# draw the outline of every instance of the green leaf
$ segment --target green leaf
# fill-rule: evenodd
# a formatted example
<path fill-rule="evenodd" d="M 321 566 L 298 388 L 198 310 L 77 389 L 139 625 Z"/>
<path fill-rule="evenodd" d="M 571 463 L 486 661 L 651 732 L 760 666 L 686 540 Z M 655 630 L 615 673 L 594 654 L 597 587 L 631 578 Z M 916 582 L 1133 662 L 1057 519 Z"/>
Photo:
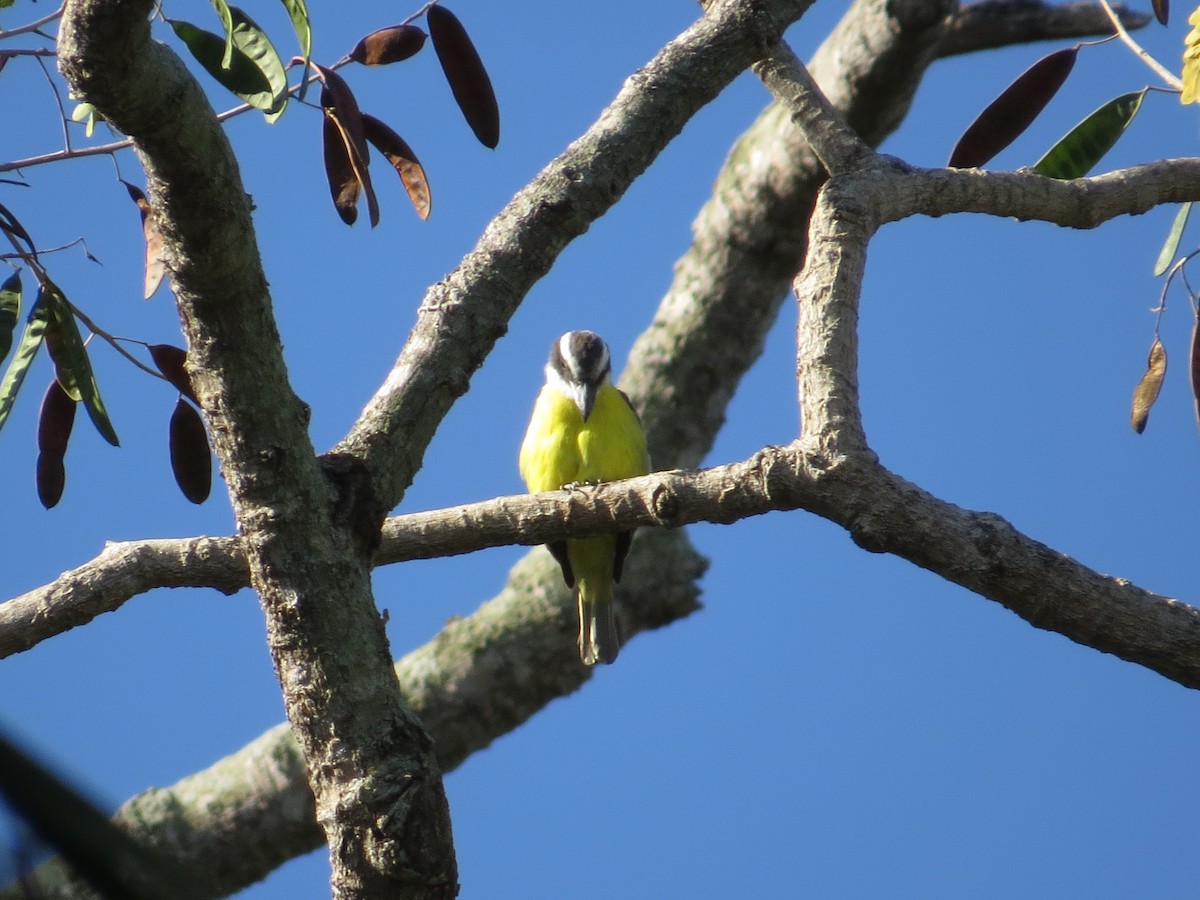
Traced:
<path fill-rule="evenodd" d="M 231 9 L 224 0 L 211 0 L 213 6 L 222 22 L 225 35 L 223 52 L 220 64 L 222 68 L 228 70 L 232 65 L 232 57 L 234 45 L 233 40 L 233 34 L 234 28 Z"/>
<path fill-rule="evenodd" d="M 93 137 L 97 117 L 97 113 L 94 107 L 89 103 L 85 102 L 80 102 L 74 108 L 71 115 L 72 121 L 84 123 L 85 132 L 85 136 L 89 138 Z"/>
<path fill-rule="evenodd" d="M 292 22 L 295 33 L 303 54 L 303 66 L 301 70 L 300 87 L 297 96 L 298 101 L 304 100 L 309 84 L 308 77 L 312 46 L 312 29 L 307 7 L 305 0 L 282 0 Z"/>
<path fill-rule="evenodd" d="M 233 38 L 235 50 L 239 50 L 248 57 L 264 76 L 270 86 L 271 102 L 269 107 L 264 107 L 269 122 L 274 122 L 284 111 L 288 98 L 288 85 L 286 69 L 278 52 L 263 30 L 245 13 L 237 7 L 230 7 L 234 23 Z"/>
<path fill-rule="evenodd" d="M 229 68 L 222 67 L 221 62 L 225 44 L 221 37 L 180 20 L 167 20 L 173 29 L 202 67 L 228 90 L 249 104 L 270 114 L 280 113 L 286 101 L 286 76 L 277 53 L 263 34 L 253 23 L 243 17 L 234 33 L 236 43 Z M 255 59 L 261 59 L 266 67 L 271 70 L 270 76 Z"/>
<path fill-rule="evenodd" d="M 57 286 L 48 280 L 40 296 L 47 307 L 48 321 L 45 333 L 47 348 L 54 363 L 56 376 L 65 393 L 73 399 L 83 403 L 94 425 L 103 438 L 114 446 L 119 446 L 119 441 L 100 396 L 94 373 L 73 312 L 65 296 Z"/>
<path fill-rule="evenodd" d="M 12 336 L 20 316 L 22 290 L 19 276 L 19 272 L 14 272 L 0 287 L 0 363 L 6 358 L 12 345 Z"/>
<path fill-rule="evenodd" d="M 1176 254 L 1189 215 L 1192 201 L 1182 203 L 1177 213 L 1169 233 L 1157 259 L 1153 273 L 1155 277 L 1162 275 L 1170 265 Z"/>
<path fill-rule="evenodd" d="M 309 61 L 311 56 L 312 40 L 311 25 L 305 0 L 282 0 L 290 18 L 299 44 L 304 57 L 302 72 L 307 75 Z"/>
<path fill-rule="evenodd" d="M 24 242 L 32 255 L 36 257 L 37 251 L 31 238 L 28 233 L 12 213 L 4 206 L 0 204 L 0 229 Z"/>
<path fill-rule="evenodd" d="M 1098 108 L 1057 142 L 1032 168 L 1035 173 L 1048 177 L 1064 180 L 1084 177 L 1113 146 L 1137 113 L 1146 93 L 1144 89 L 1117 97 Z"/>
<path fill-rule="evenodd" d="M 48 318 L 45 305 L 39 300 L 35 302 L 16 352 L 0 382 L 0 428 L 2 428 L 11 411 L 17 395 L 33 360 L 42 344 Z"/>

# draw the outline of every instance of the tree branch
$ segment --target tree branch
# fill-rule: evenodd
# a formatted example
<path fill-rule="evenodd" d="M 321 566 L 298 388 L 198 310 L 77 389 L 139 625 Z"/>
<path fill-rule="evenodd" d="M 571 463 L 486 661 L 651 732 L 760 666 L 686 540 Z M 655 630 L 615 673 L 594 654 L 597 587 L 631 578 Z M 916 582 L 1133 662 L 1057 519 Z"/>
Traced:
<path fill-rule="evenodd" d="M 939 49 L 939 56 L 949 56 L 1044 40 L 1068 40 L 1083 37 L 1112 35 L 1113 28 L 1105 12 L 1091 0 L 1061 4 L 1049 4 L 1034 0 L 986 0 L 962 6 L 948 21 L 944 39 Z M 1151 16 L 1117 3 L 1113 9 L 1126 29 L 1140 29 L 1150 23 Z"/>
<path fill-rule="evenodd" d="M 307 408 L 291 390 L 251 220 L 250 203 L 226 136 L 202 90 L 173 52 L 149 38 L 150 1 L 68 0 L 59 34 L 59 64 L 75 95 L 91 103 L 132 140 L 142 162 L 188 348 L 189 373 L 221 461 L 250 575 L 264 611 L 269 646 L 291 725 L 304 752 L 318 817 L 330 847 L 334 898 L 454 897 L 458 888 L 447 801 L 430 740 L 399 691 L 371 590 L 370 559 L 385 509 L 376 502 L 362 463 L 347 456 L 318 461 L 307 434 Z"/>
<path fill-rule="evenodd" d="M 773 315 L 804 250 L 803 226 L 812 196 L 822 176 L 787 117 L 773 107 L 739 147 L 747 151 L 756 142 L 755 159 L 796 148 L 790 159 L 761 166 L 747 165 L 749 152 L 731 155 L 730 168 L 740 167 L 740 180 L 723 177 L 719 189 L 731 197 L 742 187 L 743 207 L 762 200 L 764 210 L 760 217 L 702 216 L 697 225 L 698 256 L 707 247 L 726 273 L 744 268 L 740 305 L 744 314 L 735 318 L 739 303 L 709 303 L 699 279 L 678 281 L 664 304 L 684 313 L 687 324 L 680 333 L 689 341 L 689 334 L 706 331 L 704 323 L 728 317 L 743 344 L 729 351 L 729 365 L 718 359 L 706 373 L 694 369 L 678 380 L 670 376 L 681 372 L 677 358 L 661 348 L 677 346 L 658 320 L 639 344 L 650 352 L 637 352 L 626 382 L 640 390 L 643 411 L 650 407 L 655 426 L 650 429 L 656 461 L 688 465 L 704 455 L 719 425 L 724 404 L 745 367 L 761 345 L 761 336 Z M 529 665 L 523 649 L 532 636 L 537 645 L 546 634 L 559 650 L 570 643 L 561 602 L 554 608 L 558 625 L 546 624 L 547 632 L 520 616 L 522 606 L 514 600 L 514 607 L 489 619 L 482 614 L 495 608 L 489 603 L 475 615 L 454 623 L 427 647 L 406 658 L 413 661 L 406 676 L 405 660 L 399 665 L 406 690 L 439 744 L 439 755 L 447 769 L 457 763 L 442 745 L 448 739 L 435 718 L 444 712 L 464 735 L 452 741 L 462 755 L 485 745 L 512 725 L 490 722 L 479 732 L 468 736 L 470 723 L 479 710 L 497 702 L 488 677 L 497 672 L 520 681 L 532 671 L 547 676 L 547 681 L 561 678 L 550 664 L 546 673 Z M 238 762 L 249 749 L 231 757 L 221 776 L 221 783 L 236 781 L 238 788 L 222 811 L 214 812 L 195 800 L 199 793 L 164 796 L 163 808 L 175 804 L 196 832 L 180 830 L 180 845 L 198 848 L 197 865 L 216 878 L 212 861 L 219 858 L 232 871 L 238 858 L 248 855 L 249 844 L 271 843 L 271 852 L 300 833 L 308 835 L 309 846 L 284 852 L 288 856 L 312 847 L 321 837 L 311 824 L 311 809 L 302 799 L 307 790 L 294 750 L 290 758 L 284 751 L 291 741 L 282 725 L 255 743 L 266 757 L 280 756 L 279 766 L 264 797 L 260 785 L 237 780 Z M 858 17 L 825 45 L 841 40 L 844 46 L 826 54 L 827 69 L 814 60 L 813 70 L 837 107 L 851 104 L 849 119 L 859 131 L 876 141 L 902 116 L 908 99 L 895 100 L 909 92 L 902 57 L 909 55 L 907 73 L 924 66 L 913 61 L 912 54 L 932 56 L 929 38 L 914 38 L 922 29 L 884 13 L 882 3 L 862 2 L 846 18 Z M 507 592 L 519 598 L 559 580 L 540 551 L 521 564 Z M 229 815 L 234 803 L 246 806 L 260 803 L 299 812 L 278 832 Z M 630 619 L 652 605 L 658 594 L 652 589 L 624 608 L 621 618 L 628 634 L 638 628 Z M 641 550 L 663 539 L 678 537 L 678 532 L 656 531 L 639 536 L 631 566 Z M 495 643 L 503 644 L 512 659 L 489 670 L 482 661 Z M 671 571 L 658 588 L 676 590 L 699 572 Z M 238 887 L 265 874 L 274 864 L 259 861 L 252 864 L 257 874 L 232 876 L 228 883 Z M 147 809 L 142 820 L 147 831 L 162 835 L 168 820 Z M 659 624 L 679 616 L 688 603 L 676 603 L 663 612 Z M 573 688 L 569 679 L 547 689 L 546 699 Z M 468 645 L 472 638 L 477 651 L 462 649 L 460 657 L 435 651 Z M 523 682 L 499 691 L 504 697 L 520 696 Z M 875 15 L 872 25 L 883 27 L 856 33 L 867 15 Z M 237 827 L 222 832 L 221 816 L 239 822 Z M 871 531 L 855 524 L 865 543 L 871 544 Z M 542 572 L 531 582 L 525 578 L 524 567 L 536 573 L 540 563 Z M 226 842 L 218 849 L 210 840 L 220 831 Z M 431 534 L 439 534 L 440 524 L 420 538 L 426 548 Z M 727 199 L 714 208 L 729 213 L 733 201 Z M 714 387 L 708 392 L 690 389 L 697 383 Z M 643 572 L 627 581 L 630 585 L 642 584 Z M 688 307 L 700 307 L 714 312 L 695 315 Z M 900 14 L 913 7 L 891 4 Z M 746 319 L 756 319 L 755 327 L 742 327 Z M 428 690 L 428 706 L 423 705 L 422 692 Z M 728 283 L 720 279 L 716 284 L 718 292 Z M 610 486 L 601 490 L 620 490 L 623 486 Z M 704 409 L 704 415 L 692 415 L 697 408 Z M 676 434 L 685 434 L 686 440 L 674 440 Z M 652 565 L 646 574 L 660 574 Z M 540 651 L 529 651 L 543 660 Z M 604 501 L 599 493 L 592 500 Z M 571 515 L 589 515 L 586 510 Z M 724 338 L 731 334 L 716 330 Z"/>
<path fill-rule="evenodd" d="M 594 125 L 516 195 L 488 226 L 478 244 L 446 278 L 429 289 L 421 305 L 415 327 L 387 379 L 334 452 L 355 454 L 364 460 L 387 507 L 397 504 L 421 463 L 427 444 L 453 402 L 467 390 L 470 375 L 481 365 L 529 288 L 546 273 L 564 247 L 613 205 L 693 115 L 778 40 L 783 28 L 800 16 L 810 0 L 752 3 L 745 0 L 718 0 L 707 7 L 706 15 L 660 51 L 653 60 L 631 77 Z"/>

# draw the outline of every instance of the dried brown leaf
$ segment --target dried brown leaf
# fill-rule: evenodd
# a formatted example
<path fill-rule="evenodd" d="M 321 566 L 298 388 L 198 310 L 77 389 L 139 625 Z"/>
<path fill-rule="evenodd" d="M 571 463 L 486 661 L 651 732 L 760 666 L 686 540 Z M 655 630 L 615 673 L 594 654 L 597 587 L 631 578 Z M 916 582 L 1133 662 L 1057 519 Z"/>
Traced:
<path fill-rule="evenodd" d="M 177 402 L 169 424 L 169 445 L 171 465 L 176 482 L 186 498 L 196 504 L 203 503 L 210 494 L 212 479 L 212 459 L 203 422 L 199 414 L 193 406 L 181 397 Z"/>
<path fill-rule="evenodd" d="M 148 299 L 156 292 L 162 281 L 165 273 L 163 253 L 163 237 L 154 220 L 150 203 L 142 191 L 134 185 L 123 181 L 131 198 L 139 209 L 145 244 L 144 299 Z"/>
<path fill-rule="evenodd" d="M 427 219 L 431 210 L 431 194 L 424 170 L 412 149 L 395 131 L 377 118 L 364 113 L 362 119 L 366 138 L 378 151 L 384 155 L 396 170 L 409 197 L 421 219 Z"/>
<path fill-rule="evenodd" d="M 389 64 L 410 58 L 422 49 L 426 40 L 426 33 L 418 27 L 410 24 L 401 24 L 380 29 L 365 36 L 359 41 L 349 55 L 350 59 L 361 64 L 372 66 Z"/>
<path fill-rule="evenodd" d="M 430 37 L 442 68 L 455 100 L 468 124 L 479 141 L 489 148 L 496 148 L 500 135 L 500 120 L 498 106 L 491 82 L 476 49 L 458 18 L 447 9 L 435 4 L 426 13 Z"/>
<path fill-rule="evenodd" d="M 1146 370 L 1135 389 L 1132 403 L 1131 424 L 1136 433 L 1142 433 L 1146 426 L 1150 410 L 1158 398 L 1167 367 L 1167 359 L 1165 348 L 1156 336 L 1150 351 Z"/>

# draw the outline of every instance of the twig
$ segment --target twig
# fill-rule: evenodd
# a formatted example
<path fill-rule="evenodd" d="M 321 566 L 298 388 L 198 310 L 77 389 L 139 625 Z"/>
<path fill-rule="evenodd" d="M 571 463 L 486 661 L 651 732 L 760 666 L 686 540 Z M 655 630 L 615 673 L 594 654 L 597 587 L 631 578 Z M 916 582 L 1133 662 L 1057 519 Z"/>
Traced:
<path fill-rule="evenodd" d="M 47 35 L 43 34 L 40 30 L 41 27 L 62 16 L 63 8 L 61 5 L 57 10 L 31 23 L 9 30 L 0 30 L 0 39 L 4 39 L 28 33 L 35 33 L 48 39 L 52 39 Z"/>
<path fill-rule="evenodd" d="M 71 151 L 70 129 L 68 124 L 69 120 L 61 96 L 44 60 L 40 56 L 37 60 L 54 98 L 56 106 L 60 114 L 64 146 L 66 150 Z"/>
<path fill-rule="evenodd" d="M 1121 40 L 1170 86 L 1181 91 L 1183 87 L 1181 80 L 1163 66 L 1150 54 L 1139 45 L 1129 34 L 1107 0 L 1097 0 L 1112 23 Z"/>

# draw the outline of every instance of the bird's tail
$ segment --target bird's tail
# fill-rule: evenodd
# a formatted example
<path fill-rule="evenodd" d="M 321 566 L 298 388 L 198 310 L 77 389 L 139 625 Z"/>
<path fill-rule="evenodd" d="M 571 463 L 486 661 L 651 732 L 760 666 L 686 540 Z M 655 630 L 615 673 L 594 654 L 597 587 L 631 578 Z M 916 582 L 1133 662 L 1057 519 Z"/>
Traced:
<path fill-rule="evenodd" d="M 581 660 L 587 665 L 613 662 L 618 655 L 619 642 L 613 614 L 614 562 L 616 551 L 616 537 L 611 535 L 567 541 L 569 561 L 576 579 L 579 617 L 579 649 Z"/>
<path fill-rule="evenodd" d="M 598 663 L 610 664 L 616 660 L 620 647 L 613 610 L 613 582 L 611 577 L 578 580 L 579 648 L 581 660 L 588 666 Z"/>

